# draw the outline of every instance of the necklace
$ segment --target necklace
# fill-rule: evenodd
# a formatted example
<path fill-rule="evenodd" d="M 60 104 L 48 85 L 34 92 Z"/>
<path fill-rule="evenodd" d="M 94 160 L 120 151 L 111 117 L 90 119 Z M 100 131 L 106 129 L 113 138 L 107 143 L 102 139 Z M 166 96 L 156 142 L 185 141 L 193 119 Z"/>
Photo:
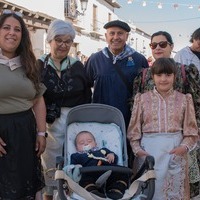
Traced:
<path fill-rule="evenodd" d="M 59 61 L 60 68 L 58 68 L 55 64 L 55 60 L 51 58 L 53 67 L 56 71 L 61 72 L 61 65 Z M 57 63 L 58 63 L 58 62 L 57 61 Z"/>
<path fill-rule="evenodd" d="M 53 66 L 56 71 L 61 72 L 61 68 L 60 70 L 53 62 Z"/>
<path fill-rule="evenodd" d="M 55 61 L 51 56 L 50 59 L 50 63 L 51 67 L 55 69 L 57 72 L 61 73 L 63 69 L 64 71 L 65 69 L 70 67 L 70 59 L 68 59 L 68 57 L 63 59 L 61 62 L 55 59 Z M 58 63 L 58 65 L 56 67 L 55 63 Z M 64 60 L 66 60 L 66 64 L 65 62 L 63 63 Z M 57 67 L 59 65 L 60 67 L 61 68 Z"/>

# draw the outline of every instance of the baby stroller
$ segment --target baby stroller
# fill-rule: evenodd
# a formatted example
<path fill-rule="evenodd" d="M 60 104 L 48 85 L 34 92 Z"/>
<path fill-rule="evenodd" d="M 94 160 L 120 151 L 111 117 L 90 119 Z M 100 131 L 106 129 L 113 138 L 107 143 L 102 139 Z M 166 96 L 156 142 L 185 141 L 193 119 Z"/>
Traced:
<path fill-rule="evenodd" d="M 78 184 L 77 177 L 84 173 L 93 172 L 103 172 L 102 179 L 101 181 L 101 176 L 98 180 L 98 187 L 103 187 L 106 183 L 102 183 L 111 172 L 123 173 L 130 177 L 129 189 L 127 189 L 122 199 L 152 200 L 154 194 L 155 180 L 155 176 L 153 168 L 154 162 L 154 157 L 148 156 L 137 174 L 133 177 L 133 170 L 128 167 L 128 161 L 126 141 L 126 131 L 125 124 L 122 113 L 116 108 L 102 104 L 92 104 L 86 104 L 74 107 L 69 111 L 66 123 L 67 129 L 64 146 L 64 158 L 57 158 L 57 169 L 55 173 L 55 178 L 58 184 L 58 195 L 61 200 L 71 199 L 82 200 L 93 200 L 110 199 L 100 197 L 87 191 Z M 76 151 L 74 141 L 76 134 L 81 131 L 89 131 L 93 133 L 96 139 L 96 141 L 99 147 L 107 147 L 118 155 L 118 166 L 99 166 L 81 167 L 77 169 L 70 165 L 70 155 Z M 67 171 L 63 170 L 67 167 Z"/>

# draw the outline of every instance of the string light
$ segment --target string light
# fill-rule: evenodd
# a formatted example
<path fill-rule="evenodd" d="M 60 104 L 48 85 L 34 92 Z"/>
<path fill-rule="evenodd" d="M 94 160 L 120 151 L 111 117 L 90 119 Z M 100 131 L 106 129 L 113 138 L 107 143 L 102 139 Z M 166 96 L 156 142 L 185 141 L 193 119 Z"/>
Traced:
<path fill-rule="evenodd" d="M 146 1 L 143 1 L 142 5 L 144 8 L 147 4 Z"/>
<path fill-rule="evenodd" d="M 173 4 L 174 9 L 177 10 L 179 5 L 175 3 L 176 4 Z"/>
<path fill-rule="evenodd" d="M 127 0 L 128 5 L 129 4 L 132 4 L 133 0 Z"/>
<path fill-rule="evenodd" d="M 159 8 L 157 9 L 162 9 L 163 8 L 162 3 L 158 3 L 157 7 Z"/>
<path fill-rule="evenodd" d="M 129 4 L 136 3 L 140 2 L 143 7 L 147 6 L 147 1 L 148 3 L 149 4 L 156 4 L 158 9 L 162 9 L 164 5 L 171 5 L 176 11 L 179 7 L 183 6 L 188 8 L 189 9 L 197 8 L 199 12 L 200 10 L 200 5 L 189 4 L 185 4 L 179 3 L 179 4 L 175 2 L 176 3 L 166 3 L 155 1 L 151 1 L 147 0 L 149 1 L 144 0 L 142 3 L 141 2 L 141 0 L 127 0 L 128 5 Z"/>
<path fill-rule="evenodd" d="M 188 7 L 189 9 L 193 9 L 193 5 L 189 5 Z"/>

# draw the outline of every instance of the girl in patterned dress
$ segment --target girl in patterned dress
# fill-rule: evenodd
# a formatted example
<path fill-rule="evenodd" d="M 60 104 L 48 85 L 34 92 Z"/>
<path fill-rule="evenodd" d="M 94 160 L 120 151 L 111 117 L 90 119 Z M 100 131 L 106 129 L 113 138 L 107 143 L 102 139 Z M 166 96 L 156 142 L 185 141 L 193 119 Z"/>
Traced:
<path fill-rule="evenodd" d="M 154 63 L 151 69 L 152 78 L 154 82 L 155 86 L 153 90 L 143 93 L 144 94 L 138 93 L 135 97 L 131 119 L 129 124 L 127 136 L 130 142 L 133 152 L 137 157 L 136 162 L 141 163 L 145 156 L 150 155 L 154 156 L 155 160 L 155 171 L 156 175 L 155 192 L 153 200 L 172 200 L 170 199 L 186 200 L 190 199 L 189 185 L 187 152 L 192 150 L 195 146 L 198 138 L 198 131 L 193 102 L 191 94 L 183 94 L 173 89 L 174 81 L 176 77 L 176 70 L 177 72 L 176 64 L 172 58 L 158 58 Z"/>

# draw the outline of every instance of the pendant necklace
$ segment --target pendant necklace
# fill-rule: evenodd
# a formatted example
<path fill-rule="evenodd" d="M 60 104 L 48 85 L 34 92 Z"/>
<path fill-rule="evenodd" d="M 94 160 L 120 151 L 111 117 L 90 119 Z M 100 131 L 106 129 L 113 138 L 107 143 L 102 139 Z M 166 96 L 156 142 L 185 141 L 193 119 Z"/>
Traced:
<path fill-rule="evenodd" d="M 61 72 L 61 68 L 60 70 L 54 63 L 53 61 L 53 63 L 54 69 L 59 72 Z"/>

